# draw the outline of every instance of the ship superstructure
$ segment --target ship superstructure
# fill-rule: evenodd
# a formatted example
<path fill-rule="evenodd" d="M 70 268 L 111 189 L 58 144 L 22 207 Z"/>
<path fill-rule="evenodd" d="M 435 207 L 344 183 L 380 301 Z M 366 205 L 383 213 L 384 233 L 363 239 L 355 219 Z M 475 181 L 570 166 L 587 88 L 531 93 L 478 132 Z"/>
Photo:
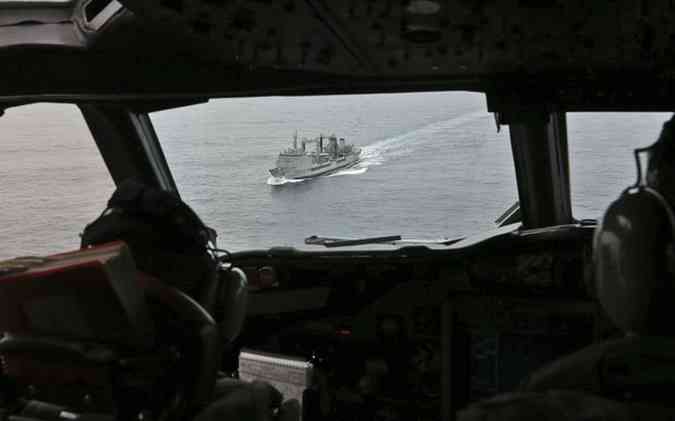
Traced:
<path fill-rule="evenodd" d="M 309 178 L 327 174 L 352 166 L 359 162 L 361 149 L 351 144 L 346 144 L 344 138 L 338 138 L 334 135 L 327 137 L 322 136 L 312 139 L 303 138 L 298 146 L 297 133 L 294 138 L 292 147 L 281 152 L 277 158 L 276 167 L 268 171 L 271 175 L 278 178 L 295 179 Z"/>

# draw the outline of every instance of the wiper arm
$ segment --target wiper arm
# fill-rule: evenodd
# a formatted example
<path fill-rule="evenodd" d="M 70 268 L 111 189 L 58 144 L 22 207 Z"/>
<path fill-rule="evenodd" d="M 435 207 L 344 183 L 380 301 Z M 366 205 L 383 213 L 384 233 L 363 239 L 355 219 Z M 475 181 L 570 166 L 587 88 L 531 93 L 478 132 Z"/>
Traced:
<path fill-rule="evenodd" d="M 400 235 L 375 237 L 371 237 L 356 239 L 334 238 L 313 235 L 312 236 L 305 238 L 305 244 L 312 245 L 322 245 L 326 247 L 338 247 L 358 245 L 381 243 L 391 243 L 402 239 Z"/>
<path fill-rule="evenodd" d="M 356 239 L 325 237 L 313 235 L 312 236 L 305 238 L 305 244 L 312 245 L 321 245 L 329 248 L 334 247 L 354 246 L 359 245 L 389 243 L 394 245 L 403 244 L 423 244 L 446 245 L 450 245 L 459 241 L 464 238 L 435 240 L 411 239 L 404 239 L 399 235 L 360 238 Z"/>
<path fill-rule="evenodd" d="M 506 210 L 500 217 L 495 220 L 496 225 L 499 227 L 505 226 L 514 223 L 518 222 L 522 222 L 522 213 L 520 207 L 519 201 L 516 201 L 513 205 Z"/>

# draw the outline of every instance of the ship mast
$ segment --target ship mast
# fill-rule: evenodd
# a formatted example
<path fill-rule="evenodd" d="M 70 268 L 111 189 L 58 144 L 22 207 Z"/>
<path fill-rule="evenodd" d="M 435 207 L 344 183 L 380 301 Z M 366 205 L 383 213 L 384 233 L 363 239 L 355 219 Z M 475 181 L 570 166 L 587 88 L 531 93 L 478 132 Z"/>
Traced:
<path fill-rule="evenodd" d="M 296 149 L 296 152 L 298 148 L 297 143 L 297 130 L 296 128 L 294 135 L 294 140 L 293 145 L 295 151 Z"/>

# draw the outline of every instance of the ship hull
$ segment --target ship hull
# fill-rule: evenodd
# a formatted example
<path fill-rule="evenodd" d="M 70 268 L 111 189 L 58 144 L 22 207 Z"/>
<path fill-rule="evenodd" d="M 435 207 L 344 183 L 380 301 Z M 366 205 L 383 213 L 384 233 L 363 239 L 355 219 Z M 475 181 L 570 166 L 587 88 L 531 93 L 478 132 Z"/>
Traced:
<path fill-rule="evenodd" d="M 348 156 L 340 161 L 334 161 L 312 168 L 302 170 L 290 169 L 276 168 L 269 170 L 271 175 L 278 178 L 283 177 L 287 179 L 306 179 L 331 174 L 344 169 L 350 168 L 360 162 L 360 154 L 358 155 Z"/>

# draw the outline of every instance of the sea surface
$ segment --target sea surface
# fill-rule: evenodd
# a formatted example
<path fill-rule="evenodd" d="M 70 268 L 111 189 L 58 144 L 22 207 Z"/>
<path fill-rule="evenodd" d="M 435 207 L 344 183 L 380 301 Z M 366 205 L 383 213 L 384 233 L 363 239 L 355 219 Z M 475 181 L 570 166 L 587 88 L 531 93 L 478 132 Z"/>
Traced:
<path fill-rule="evenodd" d="M 484 95 L 472 93 L 423 93 L 415 94 L 251 98 L 214 100 L 209 103 L 156 113 L 151 116 L 182 196 L 219 235 L 219 246 L 233 251 L 281 246 L 319 249 L 303 243 L 311 235 L 347 238 L 401 234 L 404 238 L 427 239 L 452 238 L 494 228 L 494 220 L 518 199 L 507 125 L 498 132 L 493 115 L 487 112 Z M 114 187 L 77 107 L 65 105 L 39 104 L 9 109 L 0 120 L 0 259 L 21 255 L 38 255 L 78 248 L 81 229 L 100 214 Z M 579 218 L 601 217 L 603 210 L 635 177 L 632 149 L 654 142 L 668 113 L 590 113 L 567 115 L 574 214 Z M 290 145 L 295 131 L 300 138 L 334 134 L 364 149 L 361 164 L 330 176 L 298 182 L 270 178 L 267 170 L 274 167 L 277 154 Z"/>

